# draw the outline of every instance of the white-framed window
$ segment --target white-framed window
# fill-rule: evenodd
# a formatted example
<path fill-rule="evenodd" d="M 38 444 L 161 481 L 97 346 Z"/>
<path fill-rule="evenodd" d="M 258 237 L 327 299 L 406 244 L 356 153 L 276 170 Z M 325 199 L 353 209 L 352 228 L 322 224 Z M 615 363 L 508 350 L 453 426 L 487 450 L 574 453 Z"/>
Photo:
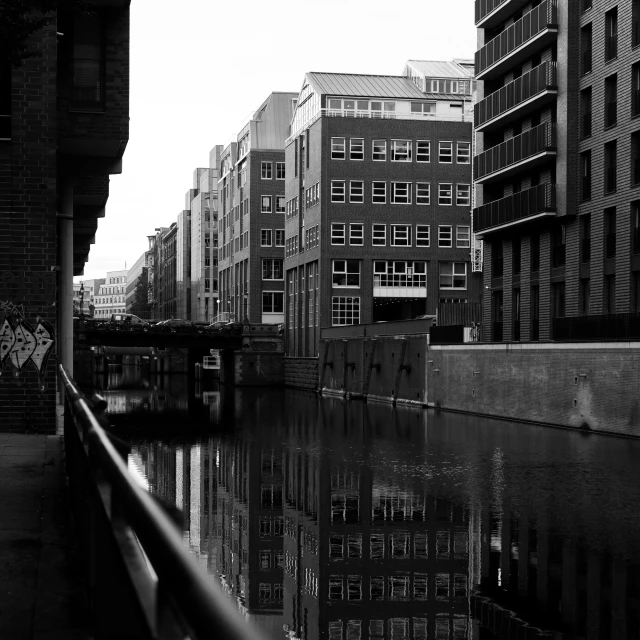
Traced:
<path fill-rule="evenodd" d="M 345 223 L 331 223 L 331 245 L 345 245 Z"/>
<path fill-rule="evenodd" d="M 286 163 L 284 162 L 276 162 L 276 180 L 285 180 L 286 171 L 285 169 Z"/>
<path fill-rule="evenodd" d="M 444 206 L 452 206 L 452 183 L 440 183 L 438 191 L 438 204 Z"/>
<path fill-rule="evenodd" d="M 377 246 L 386 246 L 387 224 L 375 223 L 372 226 L 372 245 Z"/>
<path fill-rule="evenodd" d="M 350 223 L 349 228 L 349 244 L 356 246 L 362 246 L 364 243 L 364 223 Z"/>
<path fill-rule="evenodd" d="M 273 234 L 272 229 L 261 229 L 261 247 L 272 247 L 272 238 Z"/>
<path fill-rule="evenodd" d="M 364 181 L 350 181 L 350 188 L 349 199 L 350 203 L 364 203 Z"/>
<path fill-rule="evenodd" d="M 422 287 L 426 286 L 426 262 L 422 261 L 395 261 L 375 260 L 373 269 L 374 281 L 374 286 L 415 287 L 417 286 Z"/>
<path fill-rule="evenodd" d="M 334 288 L 340 287 L 351 288 L 360 288 L 360 260 L 332 260 L 332 284 Z"/>
<path fill-rule="evenodd" d="M 272 213 L 272 197 L 263 195 L 262 197 L 261 195 L 261 212 L 264 213 Z"/>
<path fill-rule="evenodd" d="M 386 139 L 377 139 L 372 141 L 372 161 L 386 161 L 387 157 L 387 143 Z"/>
<path fill-rule="evenodd" d="M 341 203 L 345 203 L 345 193 L 346 189 L 344 180 L 331 180 L 331 202 Z"/>
<path fill-rule="evenodd" d="M 283 259 L 262 259 L 262 280 L 283 280 Z"/>
<path fill-rule="evenodd" d="M 262 313 L 284 313 L 284 291 L 262 291 Z"/>
<path fill-rule="evenodd" d="M 272 179 L 272 162 L 266 161 L 261 161 L 261 178 L 266 180 L 267 178 L 268 180 Z"/>
<path fill-rule="evenodd" d="M 416 247 L 430 247 L 430 225 L 416 225 Z"/>
<path fill-rule="evenodd" d="M 391 161 L 398 162 L 411 162 L 412 158 L 412 140 L 391 140 Z"/>
<path fill-rule="evenodd" d="M 470 184 L 456 184 L 456 206 L 470 206 Z"/>
<path fill-rule="evenodd" d="M 426 140 L 418 140 L 416 143 L 416 162 L 426 163 L 430 163 L 430 141 Z"/>
<path fill-rule="evenodd" d="M 439 144 L 439 159 L 438 157 L 440 163 L 452 163 L 453 143 L 450 141 L 440 141 Z"/>
<path fill-rule="evenodd" d="M 470 248 L 470 226 L 460 226 L 460 225 L 456 227 L 456 248 Z"/>
<path fill-rule="evenodd" d="M 459 164 L 470 164 L 471 150 L 471 142 L 457 142 L 457 149 L 456 162 Z"/>
<path fill-rule="evenodd" d="M 275 212 L 278 213 L 285 213 L 285 196 L 276 196 L 276 207 Z"/>
<path fill-rule="evenodd" d="M 284 247 L 285 245 L 285 230 L 283 229 L 276 229 L 275 232 L 275 246 L 278 247 Z"/>
<path fill-rule="evenodd" d="M 411 102 L 411 113 L 424 115 L 435 114 L 436 110 L 436 102 Z"/>
<path fill-rule="evenodd" d="M 452 241 L 452 225 L 439 225 L 438 230 L 438 246 L 442 248 L 450 248 L 453 246 Z"/>
<path fill-rule="evenodd" d="M 350 160 L 364 160 L 364 138 L 350 138 Z"/>
<path fill-rule="evenodd" d="M 386 182 L 374 181 L 372 183 L 372 203 L 377 204 L 386 204 Z"/>
<path fill-rule="evenodd" d="M 391 246 L 395 246 L 410 247 L 412 244 L 412 225 L 396 224 L 391 224 Z"/>
<path fill-rule="evenodd" d="M 391 193 L 390 202 L 393 204 L 411 204 L 411 199 L 412 183 L 406 182 L 391 182 Z"/>
<path fill-rule="evenodd" d="M 344 160 L 346 156 L 346 142 L 344 137 L 331 137 L 331 159 L 340 160 Z"/>
<path fill-rule="evenodd" d="M 467 263 L 463 262 L 439 262 L 439 281 L 440 289 L 459 289 L 463 290 L 467 288 Z"/>
<path fill-rule="evenodd" d="M 360 324 L 360 297 L 348 296 L 332 296 L 332 325 L 337 326 Z"/>
<path fill-rule="evenodd" d="M 416 205 L 430 205 L 430 183 L 425 183 L 418 182 L 416 185 Z"/>

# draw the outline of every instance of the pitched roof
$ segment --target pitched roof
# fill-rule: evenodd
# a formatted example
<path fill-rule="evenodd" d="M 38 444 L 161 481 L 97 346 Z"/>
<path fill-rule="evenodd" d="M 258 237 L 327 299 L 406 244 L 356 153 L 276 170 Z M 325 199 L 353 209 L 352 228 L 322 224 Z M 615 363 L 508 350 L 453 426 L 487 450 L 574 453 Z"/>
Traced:
<path fill-rule="evenodd" d="M 406 63 L 412 66 L 417 72 L 429 78 L 460 78 L 473 76 L 473 71 L 455 62 L 445 61 L 432 61 L 410 60 Z"/>
<path fill-rule="evenodd" d="M 307 78 L 318 94 L 342 96 L 377 98 L 424 98 L 423 93 L 409 80 L 402 76 L 391 76 L 308 72 Z"/>

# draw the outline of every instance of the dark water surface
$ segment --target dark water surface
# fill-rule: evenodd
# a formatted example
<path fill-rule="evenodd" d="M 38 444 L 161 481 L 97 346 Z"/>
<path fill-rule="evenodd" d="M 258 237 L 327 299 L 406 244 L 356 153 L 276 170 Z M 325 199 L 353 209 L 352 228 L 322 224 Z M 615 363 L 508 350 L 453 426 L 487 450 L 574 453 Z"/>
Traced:
<path fill-rule="evenodd" d="M 640 638 L 640 442 L 445 413 L 319 398 L 310 392 L 218 389 L 213 382 L 197 384 L 180 375 L 146 378 L 138 367 L 115 367 L 97 385 L 106 388 L 111 424 L 134 445 L 129 463 L 151 490 L 182 508 L 185 518 L 184 542 L 236 603 L 240 612 L 274 638 L 327 639 L 563 638 L 614 639 Z"/>

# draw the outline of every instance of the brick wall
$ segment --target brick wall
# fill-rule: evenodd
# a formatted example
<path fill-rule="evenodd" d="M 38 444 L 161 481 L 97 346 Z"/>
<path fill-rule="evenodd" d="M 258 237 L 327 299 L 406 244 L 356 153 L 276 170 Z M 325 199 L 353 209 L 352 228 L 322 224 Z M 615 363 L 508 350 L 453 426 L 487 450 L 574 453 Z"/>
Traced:
<path fill-rule="evenodd" d="M 284 357 L 284 383 L 286 387 L 298 388 L 316 390 L 318 387 L 318 358 L 312 357 L 303 358 L 301 357 Z"/>
<path fill-rule="evenodd" d="M 589 343 L 585 344 L 451 345 L 429 346 L 427 373 L 427 397 L 429 406 L 498 417 L 580 428 L 586 425 L 593 430 L 640 437 L 640 343 Z"/>

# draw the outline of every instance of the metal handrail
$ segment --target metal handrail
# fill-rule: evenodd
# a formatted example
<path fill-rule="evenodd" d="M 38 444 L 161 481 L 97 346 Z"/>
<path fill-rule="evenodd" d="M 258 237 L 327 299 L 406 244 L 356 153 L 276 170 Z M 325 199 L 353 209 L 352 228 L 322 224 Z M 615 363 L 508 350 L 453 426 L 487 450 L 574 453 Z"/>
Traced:
<path fill-rule="evenodd" d="M 68 403 L 64 411 L 73 410 L 73 418 L 76 425 L 82 428 L 83 438 L 77 434 L 88 448 L 87 454 L 92 465 L 97 465 L 96 474 L 107 482 L 111 489 L 111 504 L 116 503 L 139 541 L 158 579 L 158 583 L 176 604 L 180 617 L 187 626 L 190 637 L 201 639 L 217 636 L 230 640 L 263 639 L 262 634 L 244 622 L 232 604 L 184 546 L 179 530 L 161 505 L 146 491 L 138 485 L 83 396 L 65 369 L 60 364 L 59 371 Z M 151 636 L 155 638 L 164 637 L 152 631 Z M 72 445 L 67 441 L 67 449 Z"/>

